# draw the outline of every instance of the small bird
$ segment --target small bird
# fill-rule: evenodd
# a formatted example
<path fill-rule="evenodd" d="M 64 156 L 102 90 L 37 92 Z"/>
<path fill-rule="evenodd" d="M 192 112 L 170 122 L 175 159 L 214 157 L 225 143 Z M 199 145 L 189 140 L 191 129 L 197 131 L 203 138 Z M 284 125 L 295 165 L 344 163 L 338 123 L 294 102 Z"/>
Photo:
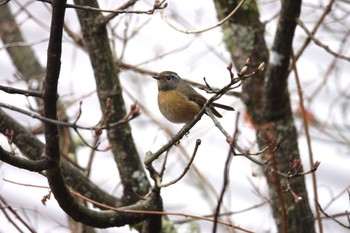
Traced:
<path fill-rule="evenodd" d="M 166 119 L 174 123 L 186 123 L 192 120 L 200 111 L 202 107 L 203 107 L 207 100 L 206 98 L 197 92 L 183 80 L 179 77 L 177 73 L 170 71 L 164 71 L 153 77 L 153 78 L 157 79 L 158 87 L 158 106 L 160 111 Z M 214 115 L 218 117 L 223 117 L 214 107 L 216 107 L 231 111 L 235 111 L 232 107 L 216 103 L 211 103 L 210 108 Z"/>

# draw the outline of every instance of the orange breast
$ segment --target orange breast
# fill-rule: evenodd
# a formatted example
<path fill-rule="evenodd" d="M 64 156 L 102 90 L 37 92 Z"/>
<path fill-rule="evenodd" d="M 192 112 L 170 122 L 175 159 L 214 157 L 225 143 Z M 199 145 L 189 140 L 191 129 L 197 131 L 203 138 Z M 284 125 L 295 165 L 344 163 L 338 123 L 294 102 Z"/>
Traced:
<path fill-rule="evenodd" d="M 199 106 L 196 102 L 190 100 L 182 94 L 175 90 L 168 91 L 159 91 L 158 96 L 158 105 L 161 112 L 165 118 L 174 123 L 186 123 L 190 121 L 197 115 L 201 108 Z"/>

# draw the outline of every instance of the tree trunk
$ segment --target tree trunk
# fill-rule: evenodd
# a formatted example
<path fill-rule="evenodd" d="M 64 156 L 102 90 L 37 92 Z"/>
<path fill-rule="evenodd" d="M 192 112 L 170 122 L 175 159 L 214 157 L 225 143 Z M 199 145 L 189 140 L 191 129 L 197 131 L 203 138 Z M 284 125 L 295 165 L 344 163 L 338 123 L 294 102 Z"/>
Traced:
<path fill-rule="evenodd" d="M 121 87 L 118 75 L 118 68 L 115 62 L 110 46 L 106 27 L 102 13 L 94 11 L 81 10 L 77 10 L 78 17 L 80 22 L 85 45 L 90 58 L 91 64 L 93 68 L 97 90 L 103 114 L 108 115 L 107 110 L 111 113 L 108 117 L 108 122 L 113 123 L 124 118 L 126 114 L 125 105 L 123 100 Z M 150 185 L 136 149 L 132 136 L 130 127 L 127 123 L 120 126 L 108 129 L 108 136 L 114 157 L 117 164 L 124 190 L 123 200 L 125 204 L 132 204 L 139 200 L 139 195 L 144 195 L 150 190 Z M 98 7 L 97 1 L 74 0 L 76 5 L 86 5 Z M 106 108 L 107 99 L 110 99 L 111 109 Z"/>
<path fill-rule="evenodd" d="M 282 7 L 271 55 L 269 53 L 264 38 L 264 26 L 259 20 L 259 11 L 255 1 L 246 1 L 236 14 L 223 26 L 224 40 L 234 63 L 238 70 L 243 67 L 246 57 L 252 60 L 251 67 L 256 68 L 261 62 L 265 62 L 267 68 L 265 73 L 261 73 L 243 84 L 243 91 L 242 100 L 245 104 L 248 112 L 257 130 L 257 138 L 258 144 L 261 149 L 272 143 L 279 146 L 276 150 L 270 150 L 264 154 L 264 158 L 271 160 L 276 169 L 287 174 L 290 168 L 290 162 L 300 158 L 297 139 L 297 134 L 293 119 L 287 82 L 289 62 L 291 55 L 291 48 L 296 24 L 295 19 L 300 15 L 301 0 L 286 0 L 282 2 Z M 267 179 L 274 217 L 279 232 L 298 233 L 310 233 L 315 232 L 313 216 L 309 203 L 304 177 L 295 178 L 288 180 L 291 188 L 295 193 L 303 198 L 300 202 L 295 203 L 295 197 L 289 192 L 282 192 L 287 180 L 265 170 L 264 173 Z M 215 6 L 220 20 L 229 14 L 237 5 L 239 1 L 215 0 Z M 269 63 L 269 56 L 273 56 L 273 62 L 277 55 L 283 57 L 279 62 Z"/>

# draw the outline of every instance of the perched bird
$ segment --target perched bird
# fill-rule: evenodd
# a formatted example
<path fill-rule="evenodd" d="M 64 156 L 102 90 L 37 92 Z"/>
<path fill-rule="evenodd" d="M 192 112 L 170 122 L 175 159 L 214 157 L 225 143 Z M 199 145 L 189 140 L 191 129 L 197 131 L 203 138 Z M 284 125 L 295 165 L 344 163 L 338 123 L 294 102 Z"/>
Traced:
<path fill-rule="evenodd" d="M 206 98 L 197 92 L 183 80 L 179 77 L 177 73 L 170 71 L 164 71 L 153 77 L 158 80 L 158 106 L 160 111 L 166 119 L 174 123 L 186 123 L 192 120 L 200 111 L 202 107 L 203 107 L 207 100 Z M 211 103 L 210 108 L 214 115 L 218 117 L 222 117 L 220 113 L 213 107 L 221 108 L 226 110 L 235 111 L 232 107 L 216 103 Z"/>

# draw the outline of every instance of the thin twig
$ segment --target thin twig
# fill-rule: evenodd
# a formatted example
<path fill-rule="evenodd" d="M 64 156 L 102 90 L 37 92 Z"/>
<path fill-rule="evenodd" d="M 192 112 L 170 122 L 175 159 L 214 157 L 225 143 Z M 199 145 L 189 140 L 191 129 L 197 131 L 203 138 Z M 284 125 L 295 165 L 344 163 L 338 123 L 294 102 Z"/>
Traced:
<path fill-rule="evenodd" d="M 252 155 L 260 155 L 267 151 L 268 150 L 274 150 L 273 146 L 277 144 L 279 144 L 279 142 L 271 142 L 269 145 L 255 153 L 251 153 L 248 151 L 243 150 L 236 142 L 227 132 L 221 125 L 220 123 L 210 110 L 210 108 L 207 108 L 207 113 L 209 117 L 213 120 L 215 126 L 225 135 L 227 143 L 233 148 L 237 149 L 240 153 L 235 153 L 237 152 L 232 153 L 236 156 L 243 156 L 245 157 L 256 164 L 264 168 L 272 174 L 277 174 L 280 176 L 288 179 L 296 177 L 303 176 L 307 174 L 314 173 L 317 169 L 320 164 L 320 162 L 316 161 L 310 170 L 304 172 L 290 173 L 285 173 L 272 168 L 268 165 L 268 160 L 267 162 L 263 162 L 252 157 Z"/>
<path fill-rule="evenodd" d="M 195 156 L 197 153 L 199 147 L 201 143 L 201 140 L 197 138 L 194 150 L 192 155 L 188 163 L 181 174 L 180 175 L 180 176 L 173 180 L 165 184 L 158 184 L 158 187 L 161 188 L 167 187 L 176 183 L 183 178 L 190 168 L 194 160 Z"/>
<path fill-rule="evenodd" d="M 0 107 L 1 107 L 15 111 L 44 122 L 55 124 L 58 126 L 63 126 L 75 129 L 92 130 L 97 130 L 111 128 L 116 127 L 118 126 L 126 123 L 133 119 L 135 119 L 131 117 L 126 119 L 124 118 L 116 122 L 108 123 L 107 125 L 94 127 L 89 127 L 78 125 L 74 123 L 65 122 L 44 117 L 36 113 L 31 112 L 8 104 L 2 103 L 0 101 Z"/>
<path fill-rule="evenodd" d="M 166 166 L 168 158 L 169 153 L 171 149 L 170 147 L 165 154 L 163 163 L 162 164 L 159 174 L 159 175 L 161 178 L 158 183 L 156 184 L 161 183 L 162 179 L 166 169 Z"/>
<path fill-rule="evenodd" d="M 204 29 L 193 30 L 181 29 L 177 27 L 168 21 L 167 17 L 164 15 L 163 11 L 160 12 L 161 14 L 162 19 L 171 27 L 177 31 L 182 33 L 189 34 L 197 34 L 205 32 L 213 29 L 222 25 L 227 21 L 238 11 L 245 1 L 246 0 L 241 0 L 237 6 L 236 7 L 230 14 L 220 21 L 214 25 L 208 27 L 202 28 Z"/>
<path fill-rule="evenodd" d="M 268 201 L 265 201 L 259 204 L 254 205 L 244 209 L 236 211 L 231 211 L 222 213 L 219 215 L 220 217 L 225 216 L 229 216 L 244 213 L 258 208 L 263 206 L 264 205 L 268 203 Z M 192 221 L 191 219 L 187 219 L 183 220 L 173 221 L 177 224 L 181 224 L 186 223 Z M 207 214 L 209 215 L 203 215 L 203 217 L 212 217 L 215 215 L 211 214 Z"/>
<path fill-rule="evenodd" d="M 319 80 L 323 80 L 316 86 L 318 87 L 315 87 L 313 92 L 309 94 L 308 99 L 309 103 L 310 103 L 315 99 L 319 96 L 318 95 L 325 86 L 326 83 L 334 77 L 331 73 L 335 71 L 336 70 L 336 66 L 339 60 L 335 57 L 333 57 L 332 61 L 325 70 L 325 71 L 322 78 Z M 346 46 L 348 39 L 350 35 L 350 29 L 343 37 L 341 41 L 340 42 L 339 48 L 337 52 L 337 53 L 341 53 L 348 49 L 348 46 Z M 324 119 L 331 119 L 331 117 L 327 117 Z M 329 109 L 329 112 L 333 112 L 332 109 Z M 345 90 L 348 90 L 346 87 Z"/>
<path fill-rule="evenodd" d="M 196 215 L 183 213 L 173 212 L 154 211 L 152 210 L 138 210 L 132 209 L 118 208 L 106 205 L 102 203 L 100 203 L 86 197 L 79 193 L 72 191 L 71 192 L 71 193 L 78 197 L 79 197 L 97 206 L 99 206 L 103 208 L 113 210 L 118 212 L 127 213 L 137 213 L 144 214 L 163 215 L 180 216 L 188 218 L 190 218 L 207 221 L 212 222 L 214 222 L 214 220 L 210 218 L 205 217 Z M 219 224 L 238 230 L 249 233 L 253 233 L 253 232 L 242 228 L 238 226 L 235 226 L 230 223 L 229 223 L 222 221 L 218 221 Z"/>
<path fill-rule="evenodd" d="M 11 209 L 13 208 L 6 203 L 5 202 L 3 206 L 1 203 L 2 201 L 0 196 L 0 209 L 3 213 L 5 217 L 9 222 L 10 223 L 16 228 L 18 232 L 23 233 L 25 232 L 21 230 L 21 229 L 14 221 L 6 211 L 6 209 Z"/>
<path fill-rule="evenodd" d="M 96 152 L 98 147 L 100 143 L 99 142 L 100 135 L 96 135 L 96 136 L 93 141 L 92 146 L 93 144 L 93 148 L 91 148 L 90 154 L 88 156 L 88 162 L 86 168 L 86 176 L 89 177 L 90 177 L 91 171 L 92 166 L 95 155 L 95 151 Z"/>
<path fill-rule="evenodd" d="M 304 105 L 304 100 L 303 93 L 299 77 L 298 68 L 297 70 L 296 60 L 293 49 L 292 50 L 292 54 L 293 68 L 295 76 L 299 98 L 301 110 L 302 111 L 303 121 L 308 150 L 309 156 L 310 165 L 314 167 L 315 161 L 314 163 L 313 153 L 311 145 L 311 137 L 309 132 L 309 128 L 308 121 L 306 118 L 306 113 Z M 320 211 L 317 204 L 318 204 L 317 180 L 315 172 L 312 172 L 312 182 L 314 195 L 316 214 L 319 230 L 321 233 L 323 232 L 323 228 L 322 223 L 320 216 Z"/>
<path fill-rule="evenodd" d="M 155 4 L 153 8 L 149 10 L 114 10 L 95 8 L 97 7 L 86 6 L 71 4 L 65 4 L 65 5 L 67 9 L 71 8 L 79 10 L 83 10 L 101 12 L 111 13 L 120 14 L 146 14 L 150 15 L 154 13 L 156 11 L 154 10 L 163 9 L 167 6 L 167 2 L 163 1 L 158 4 Z M 52 1 L 50 0 L 37 0 L 39 1 L 47 3 L 52 4 Z"/>
<path fill-rule="evenodd" d="M 336 0 L 330 0 L 330 1 L 326 7 L 326 8 L 321 16 L 310 33 L 313 35 L 315 35 L 317 30 L 331 10 L 332 6 L 335 1 Z M 306 48 L 309 44 L 311 40 L 311 37 L 308 37 L 303 44 L 299 50 L 296 55 L 296 60 L 300 59 L 299 58 L 302 54 Z"/>
<path fill-rule="evenodd" d="M 337 58 L 345 60 L 350 62 L 350 57 L 340 54 L 336 52 L 329 48 L 329 46 L 324 44 L 319 40 L 308 30 L 306 26 L 300 19 L 296 19 L 297 24 L 302 28 L 307 35 L 309 37 L 310 37 L 313 42 L 317 45 L 322 48 L 327 52 Z"/>
<path fill-rule="evenodd" d="M 229 184 L 229 173 L 230 169 L 229 169 L 233 156 L 231 156 L 231 153 L 235 153 L 232 147 L 230 147 L 229 152 L 228 152 L 224 168 L 223 181 L 223 185 L 220 194 L 217 204 L 216 209 L 214 215 L 214 220 L 213 231 L 211 232 L 216 233 L 217 231 L 217 222 L 220 215 L 221 203 L 222 205 L 224 195 L 228 184 Z M 235 130 L 233 138 L 235 142 L 237 137 L 238 131 L 238 123 L 239 115 L 240 115 L 238 112 L 236 119 Z M 211 111 L 210 108 L 209 111 Z"/>
<path fill-rule="evenodd" d="M 324 210 L 325 210 L 331 206 L 332 204 L 333 203 L 340 198 L 346 191 L 349 195 L 350 185 L 348 185 L 348 186 L 344 188 L 345 189 L 337 194 L 338 195 L 333 196 L 331 200 L 325 205 L 324 206 Z M 350 203 L 350 199 L 349 200 L 349 205 Z M 350 195 L 348 196 L 350 197 Z"/>
<path fill-rule="evenodd" d="M 343 227 L 347 229 L 350 229 L 350 225 L 348 226 L 344 224 L 338 220 L 334 217 L 333 217 L 330 215 L 329 215 L 324 211 L 319 203 L 317 203 L 318 208 L 327 218 L 331 219 Z"/>
<path fill-rule="evenodd" d="M 22 217 L 18 215 L 16 211 L 9 205 L 7 203 L 4 198 L 0 195 L 0 201 L 6 205 L 6 206 L 15 217 L 18 220 L 32 233 L 36 233 L 36 231 L 30 226 L 29 225 L 26 221 L 24 221 Z M 21 232 L 22 232 L 17 225 L 18 224 L 15 224 L 12 220 L 8 218 L 9 221 Z M 6 214 L 5 210 L 4 212 L 3 210 L 4 214 Z"/>
<path fill-rule="evenodd" d="M 212 120 L 213 121 L 215 126 L 221 131 L 226 138 L 226 142 L 233 148 L 237 149 L 242 154 L 239 154 L 233 151 L 234 155 L 242 155 L 253 162 L 259 165 L 264 167 L 267 164 L 265 163 L 260 161 L 250 156 L 250 153 L 246 153 L 236 142 L 222 126 L 215 116 L 213 114 L 211 110 L 207 107 L 206 111 L 208 115 Z M 259 155 L 263 153 L 267 148 L 265 148 L 265 149 L 254 154 L 255 155 Z"/>
<path fill-rule="evenodd" d="M 273 177 L 273 181 L 272 181 L 275 187 L 277 195 L 276 199 L 277 198 L 279 203 L 281 215 L 281 232 L 283 233 L 287 233 L 288 226 L 286 205 L 282 190 L 280 178 L 278 173 L 276 172 L 271 172 L 271 173 Z M 277 163 L 276 157 L 274 151 L 270 148 L 268 154 L 269 152 L 268 156 L 271 157 L 273 171 L 278 171 Z M 275 131 L 274 127 L 270 127 L 271 134 L 267 135 L 267 140 L 271 142 L 271 143 L 275 143 L 274 139 Z"/>
<path fill-rule="evenodd" d="M 43 39 L 41 40 L 35 41 L 28 43 L 30 42 L 16 42 L 6 43 L 2 46 L 4 47 L 0 47 L 0 50 L 4 49 L 7 48 L 5 49 L 16 47 L 33 47 L 35 45 L 39 45 L 37 44 L 43 43 L 48 41 L 48 39 Z"/>
<path fill-rule="evenodd" d="M 102 209 L 107 209 L 112 210 L 123 213 L 137 213 L 141 214 L 166 215 L 179 216 L 201 220 L 212 222 L 215 221 L 211 218 L 197 215 L 183 213 L 173 212 L 165 212 L 161 211 L 145 210 L 131 209 L 127 209 L 123 207 L 119 208 L 111 206 L 98 202 L 87 197 L 77 192 L 70 190 L 70 193 L 86 201 L 91 203 L 95 206 L 98 206 L 104 208 Z M 223 221 L 218 221 L 218 223 L 228 227 L 243 231 L 244 232 L 253 233 L 253 232 L 231 224 Z M 50 189 L 50 187 L 21 183 L 3 179 L 7 182 L 13 183 L 13 184 L 25 186 L 30 187 Z"/>

